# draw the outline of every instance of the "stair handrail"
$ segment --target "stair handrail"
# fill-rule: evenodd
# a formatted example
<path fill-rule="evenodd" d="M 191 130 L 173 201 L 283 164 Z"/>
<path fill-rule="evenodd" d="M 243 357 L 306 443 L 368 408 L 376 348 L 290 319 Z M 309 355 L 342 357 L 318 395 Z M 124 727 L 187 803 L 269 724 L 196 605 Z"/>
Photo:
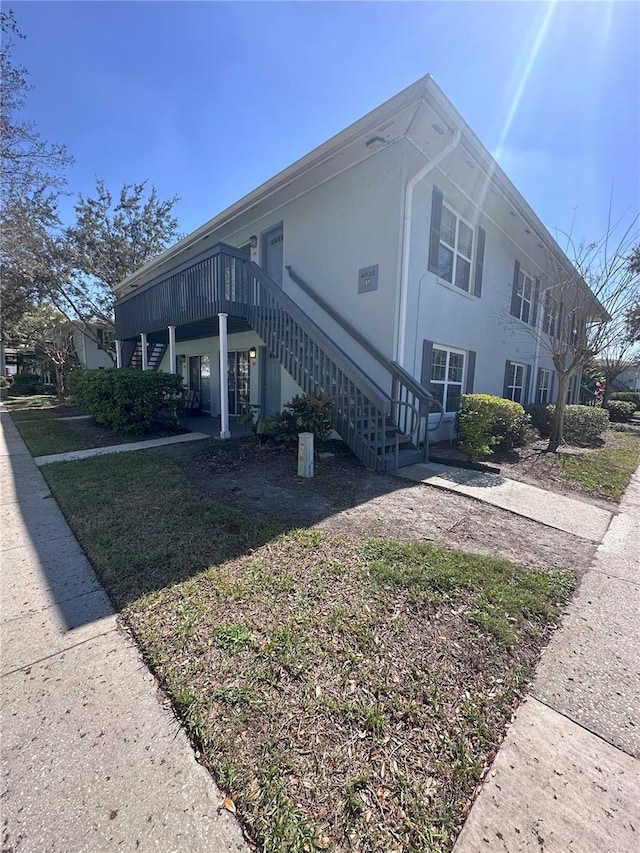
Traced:
<path fill-rule="evenodd" d="M 436 405 L 439 411 L 438 423 L 430 427 L 428 415 L 426 429 L 430 432 L 437 430 L 441 426 L 445 414 L 442 404 L 420 383 L 404 368 L 396 362 L 391 360 L 368 340 L 358 329 L 345 319 L 297 273 L 293 269 L 291 265 L 286 265 L 285 268 L 290 278 L 326 313 L 365 349 L 376 361 L 388 370 L 393 380 L 394 376 L 406 386 L 408 390 L 426 406 L 428 413 L 430 405 Z"/>
<path fill-rule="evenodd" d="M 415 435 L 419 428 L 421 416 L 416 406 L 406 401 L 398 399 L 392 399 L 392 403 L 398 407 L 405 406 L 412 411 L 411 412 L 414 417 L 412 429 L 407 434 L 401 434 L 399 429 L 396 433 L 395 438 L 395 469 L 397 472 L 399 465 L 399 446 L 402 441 L 410 440 Z"/>
<path fill-rule="evenodd" d="M 391 402 L 390 397 L 373 379 L 354 363 L 353 359 L 340 347 L 276 284 L 268 277 L 263 269 L 254 262 L 240 257 L 250 273 L 272 297 L 294 320 L 308 334 L 313 337 L 322 348 L 336 363 L 340 370 L 357 385 L 386 416 L 391 412 Z M 229 300 L 231 304 L 238 304 L 233 300 Z M 222 251 L 227 248 L 221 243 Z"/>

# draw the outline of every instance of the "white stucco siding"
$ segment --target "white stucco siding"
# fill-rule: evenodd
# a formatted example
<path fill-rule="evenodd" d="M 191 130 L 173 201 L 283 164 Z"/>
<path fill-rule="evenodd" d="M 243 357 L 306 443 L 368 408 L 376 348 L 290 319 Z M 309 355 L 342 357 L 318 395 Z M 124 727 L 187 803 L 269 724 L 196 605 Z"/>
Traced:
<path fill-rule="evenodd" d="M 531 327 L 512 317 L 510 311 L 515 259 L 534 277 L 541 275 L 541 257 L 538 264 L 533 260 L 531 246 L 519 245 L 509 232 L 512 217 L 506 202 L 500 207 L 495 204 L 490 218 L 481 207 L 489 191 L 485 184 L 482 188 L 470 168 L 469 184 L 464 192 L 450 177 L 446 160 L 441 171 L 437 169 L 416 187 L 412 215 L 411 246 L 406 328 L 405 366 L 421 379 L 424 339 L 444 348 L 456 349 L 465 352 L 465 376 L 463 390 L 467 388 L 466 375 L 470 365 L 469 353 L 474 352 L 475 362 L 473 388 L 475 392 L 503 395 L 506 360 L 530 366 L 529 400 L 535 399 L 535 385 L 538 368 L 553 369 L 549 352 L 537 344 L 537 335 Z M 474 295 L 472 285 L 468 293 L 429 271 L 429 248 L 433 190 L 434 184 L 443 192 L 444 205 L 474 229 L 474 263 L 476 258 L 478 227 L 485 231 L 484 259 L 481 296 Z M 538 308 L 538 325 L 541 321 L 541 308 Z M 471 278 L 475 274 L 472 263 Z M 478 197 L 474 203 L 472 193 Z"/>
<path fill-rule="evenodd" d="M 75 350 L 82 365 L 87 369 L 110 368 L 114 367 L 114 363 L 106 352 L 98 347 L 97 343 L 91 338 L 86 335 L 80 330 L 76 328 L 73 332 L 74 346 Z"/>

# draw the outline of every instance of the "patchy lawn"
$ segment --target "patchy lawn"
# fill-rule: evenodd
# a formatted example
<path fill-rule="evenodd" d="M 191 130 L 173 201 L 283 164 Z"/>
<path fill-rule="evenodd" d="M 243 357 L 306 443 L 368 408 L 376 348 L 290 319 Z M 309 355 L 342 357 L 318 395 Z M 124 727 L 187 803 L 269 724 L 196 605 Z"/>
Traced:
<path fill-rule="evenodd" d="M 573 481 L 588 493 L 604 497 L 619 502 L 629 482 L 631 476 L 640 463 L 640 433 L 631 433 L 613 432 L 605 449 L 577 454 L 558 453 L 553 460 L 567 480 Z"/>
<path fill-rule="evenodd" d="M 307 851 L 449 851 L 541 650 L 573 585 L 573 574 L 520 568 L 505 560 L 439 548 L 429 544 L 378 539 L 359 542 L 317 530 L 289 530 L 201 497 L 170 459 L 139 453 L 45 466 L 42 471 L 88 555 L 190 733 L 201 761 L 212 771 L 225 794 L 224 807 L 237 812 L 251 841 L 268 853 Z"/>

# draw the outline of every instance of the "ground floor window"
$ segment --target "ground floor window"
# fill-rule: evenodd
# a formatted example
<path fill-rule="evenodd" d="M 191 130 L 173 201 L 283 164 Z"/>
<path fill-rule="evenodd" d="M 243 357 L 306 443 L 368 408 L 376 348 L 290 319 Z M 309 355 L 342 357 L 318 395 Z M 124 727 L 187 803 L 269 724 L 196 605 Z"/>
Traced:
<path fill-rule="evenodd" d="M 227 370 L 228 378 L 228 407 L 230 416 L 239 416 L 247 413 L 250 405 L 250 355 L 248 350 L 228 352 Z"/>
<path fill-rule="evenodd" d="M 506 388 L 507 392 L 506 397 L 515 402 L 522 403 L 524 396 L 524 388 L 526 368 L 524 364 L 514 362 L 510 362 L 508 368 Z"/>
<path fill-rule="evenodd" d="M 538 384 L 536 394 L 536 403 L 545 404 L 550 402 L 551 372 L 550 370 L 543 369 L 539 369 L 538 380 Z"/>
<path fill-rule="evenodd" d="M 577 398 L 578 376 L 579 375 L 575 374 L 570 379 L 568 391 L 567 396 L 567 403 L 572 404 L 576 403 Z"/>
<path fill-rule="evenodd" d="M 460 396 L 462 392 L 465 367 L 465 352 L 446 348 L 434 345 L 431 361 L 430 384 L 430 392 L 441 404 L 446 413 L 458 411 Z"/>

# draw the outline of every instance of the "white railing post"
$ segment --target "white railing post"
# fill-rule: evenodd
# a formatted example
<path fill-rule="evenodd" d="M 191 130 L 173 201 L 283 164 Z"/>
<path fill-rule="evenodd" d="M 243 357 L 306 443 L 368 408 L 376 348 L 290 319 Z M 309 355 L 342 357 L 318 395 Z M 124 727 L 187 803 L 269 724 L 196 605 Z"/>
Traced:
<path fill-rule="evenodd" d="M 141 345 L 142 367 L 143 372 L 148 370 L 148 354 L 147 333 L 141 333 Z"/>
<path fill-rule="evenodd" d="M 115 341 L 116 353 L 116 368 L 122 368 L 122 343 L 119 339 Z"/>
<path fill-rule="evenodd" d="M 176 373 L 176 340 L 175 335 L 176 327 L 171 325 L 168 327 L 169 335 L 169 371 L 172 375 Z"/>
<path fill-rule="evenodd" d="M 219 342 L 220 364 L 219 368 L 220 386 L 220 402 L 221 424 L 220 437 L 223 439 L 230 439 L 228 401 L 228 387 L 227 366 L 228 356 L 227 333 L 227 321 L 228 315 L 225 313 L 218 313 L 219 325 Z"/>

